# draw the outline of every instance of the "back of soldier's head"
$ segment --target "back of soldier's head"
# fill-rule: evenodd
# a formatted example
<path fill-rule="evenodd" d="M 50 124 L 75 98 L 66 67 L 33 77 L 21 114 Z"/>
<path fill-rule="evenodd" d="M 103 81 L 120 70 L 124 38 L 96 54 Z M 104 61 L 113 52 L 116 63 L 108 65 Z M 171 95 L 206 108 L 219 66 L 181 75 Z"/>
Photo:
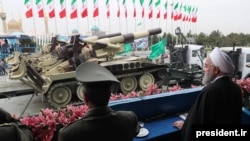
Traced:
<path fill-rule="evenodd" d="M 108 103 L 110 98 L 111 92 L 111 90 L 112 82 L 97 82 L 93 83 L 89 83 L 83 84 L 84 86 L 84 94 L 88 97 L 89 103 L 90 101 L 93 105 L 98 106 L 106 106 Z"/>

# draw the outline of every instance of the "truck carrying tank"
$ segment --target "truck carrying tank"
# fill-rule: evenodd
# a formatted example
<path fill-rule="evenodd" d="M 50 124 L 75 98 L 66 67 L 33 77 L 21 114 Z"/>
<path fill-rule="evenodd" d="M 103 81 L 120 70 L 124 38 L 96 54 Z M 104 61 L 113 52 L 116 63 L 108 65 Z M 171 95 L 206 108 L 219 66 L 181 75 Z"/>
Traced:
<path fill-rule="evenodd" d="M 52 63 L 46 62 L 52 60 L 47 57 L 40 59 L 36 58 L 37 64 L 41 62 L 49 64 L 41 67 L 35 67 L 34 63 L 30 63 L 30 57 L 25 56 L 22 54 L 16 53 L 10 58 L 6 59 L 10 66 L 9 79 L 19 80 L 32 87 L 36 92 L 45 96 L 50 104 L 56 107 L 61 107 L 73 103 L 83 102 L 83 87 L 75 80 L 75 68 L 81 63 L 88 61 L 83 51 L 87 46 L 91 46 L 93 50 L 90 55 L 90 57 L 95 58 L 99 64 L 110 70 L 121 82 L 120 86 L 114 86 L 114 91 L 125 93 L 137 90 L 146 90 L 149 84 L 156 83 L 160 83 L 162 78 L 167 74 L 166 65 L 162 65 L 154 64 L 150 61 L 144 58 L 134 57 L 116 57 L 116 54 L 124 51 L 123 43 L 129 43 L 136 39 L 152 35 L 161 33 L 161 29 L 159 28 L 149 30 L 119 35 L 121 34 L 112 34 L 101 37 L 94 36 L 88 38 L 80 39 L 78 35 L 72 35 L 70 43 L 62 44 L 60 43 L 53 47 L 47 55 L 56 60 Z"/>

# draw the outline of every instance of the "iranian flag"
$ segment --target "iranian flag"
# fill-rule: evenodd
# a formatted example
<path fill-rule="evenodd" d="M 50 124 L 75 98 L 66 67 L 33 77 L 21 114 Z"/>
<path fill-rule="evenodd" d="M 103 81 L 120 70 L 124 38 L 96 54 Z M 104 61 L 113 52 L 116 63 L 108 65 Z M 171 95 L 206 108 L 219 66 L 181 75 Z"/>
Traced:
<path fill-rule="evenodd" d="M 77 18 L 77 9 L 76 0 L 71 0 L 71 11 L 70 18 L 72 19 Z"/>
<path fill-rule="evenodd" d="M 133 12 L 133 17 L 136 17 L 136 11 L 135 0 L 133 0 L 134 11 Z"/>
<path fill-rule="evenodd" d="M 160 6 L 161 0 L 157 0 L 156 4 L 155 2 L 155 6 L 157 9 L 157 11 L 156 18 L 160 18 Z"/>
<path fill-rule="evenodd" d="M 192 10 L 192 14 L 193 12 L 192 16 L 193 14 L 191 21 L 194 23 L 198 22 L 197 21 L 197 14 L 198 8 L 196 6 L 195 10 Z"/>
<path fill-rule="evenodd" d="M 123 4 L 125 15 L 126 19 L 127 17 L 127 13 L 126 0 L 123 0 Z"/>
<path fill-rule="evenodd" d="M 49 12 L 48 10 L 49 14 L 48 12 L 50 18 L 54 18 L 55 16 L 55 11 L 54 7 L 53 0 L 48 0 L 47 3 L 48 8 Z"/>
<path fill-rule="evenodd" d="M 111 17 L 110 16 L 109 1 L 110 0 L 106 0 L 106 5 L 107 11 L 106 15 L 107 13 L 107 18 Z"/>
<path fill-rule="evenodd" d="M 152 4 L 153 0 L 150 0 L 149 3 L 149 14 L 148 15 L 149 19 L 151 19 L 153 15 L 153 11 Z"/>
<path fill-rule="evenodd" d="M 178 14 L 177 10 L 179 6 L 179 2 L 177 2 L 174 6 L 174 10 L 172 11 L 171 18 L 172 19 L 175 21 L 178 19 Z"/>
<path fill-rule="evenodd" d="M 164 15 L 164 19 L 167 19 L 167 13 L 168 1 L 166 0 L 165 4 L 164 5 L 165 11 Z"/>
<path fill-rule="evenodd" d="M 43 7 L 42 0 L 36 0 L 36 4 L 35 2 L 37 9 L 38 13 L 38 17 L 44 17 L 44 12 Z"/>
<path fill-rule="evenodd" d="M 60 0 L 60 6 L 61 6 L 59 14 L 60 18 L 62 18 L 66 17 L 66 13 L 65 0 Z"/>
<path fill-rule="evenodd" d="M 117 17 L 120 17 L 120 7 L 119 0 L 117 0 L 118 6 Z"/>
<path fill-rule="evenodd" d="M 182 8 L 183 10 L 182 6 L 182 2 L 179 8 L 178 16 L 177 20 L 183 19 L 182 18 Z"/>
<path fill-rule="evenodd" d="M 82 0 L 82 8 L 81 17 L 84 18 L 88 16 L 87 2 L 86 0 Z"/>
<path fill-rule="evenodd" d="M 25 11 L 26 18 L 28 18 L 33 17 L 32 6 L 31 0 L 25 0 L 24 3 L 24 4 L 26 8 L 26 13 Z"/>
<path fill-rule="evenodd" d="M 144 0 L 140 0 L 140 4 L 142 9 L 142 18 L 144 18 L 144 7 L 143 3 L 144 5 Z"/>
<path fill-rule="evenodd" d="M 97 17 L 99 14 L 98 1 L 99 0 L 93 0 L 94 8 L 93 17 Z"/>

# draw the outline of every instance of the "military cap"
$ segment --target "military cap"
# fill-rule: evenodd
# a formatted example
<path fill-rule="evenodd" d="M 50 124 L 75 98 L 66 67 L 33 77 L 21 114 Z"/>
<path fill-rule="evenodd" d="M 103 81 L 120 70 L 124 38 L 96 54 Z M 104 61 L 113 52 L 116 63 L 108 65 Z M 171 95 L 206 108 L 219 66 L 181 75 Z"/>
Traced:
<path fill-rule="evenodd" d="M 120 81 L 106 68 L 96 63 L 91 62 L 87 62 L 79 65 L 76 69 L 76 80 L 84 83 L 101 82 L 109 81 L 112 82 L 120 83 Z"/>

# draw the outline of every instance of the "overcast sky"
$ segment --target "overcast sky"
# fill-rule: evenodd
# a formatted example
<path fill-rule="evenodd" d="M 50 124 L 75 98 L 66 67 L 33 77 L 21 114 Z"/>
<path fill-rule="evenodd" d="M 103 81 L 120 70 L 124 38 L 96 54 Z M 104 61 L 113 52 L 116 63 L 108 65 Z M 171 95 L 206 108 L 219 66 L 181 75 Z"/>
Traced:
<path fill-rule="evenodd" d="M 96 24 L 100 29 L 109 33 L 113 33 L 120 32 L 124 33 L 160 27 L 165 31 L 173 33 L 174 29 L 178 26 L 180 26 L 184 32 L 200 33 L 201 32 L 208 34 L 215 30 L 219 30 L 222 34 L 226 35 L 230 33 L 239 33 L 250 34 L 250 16 L 248 15 L 250 12 L 250 0 L 168 0 L 168 4 L 177 2 L 194 6 L 198 8 L 197 15 L 197 22 L 186 24 L 182 22 L 173 22 L 170 18 L 171 6 L 168 5 L 168 20 L 152 18 L 150 21 L 147 16 L 148 15 L 147 10 L 145 14 L 147 18 L 140 18 L 141 7 L 138 0 L 136 0 L 137 14 L 137 18 L 132 18 L 133 5 L 132 0 L 127 0 L 127 5 L 129 18 L 125 19 L 123 13 L 121 19 L 116 16 L 118 8 L 117 4 L 117 0 L 110 0 L 110 5 L 111 15 L 109 19 L 106 18 L 106 9 L 105 4 L 106 0 L 99 0 L 99 7 L 100 9 L 98 18 L 92 18 L 93 8 L 93 0 L 88 0 L 89 16 L 83 19 L 79 16 L 80 14 L 81 0 L 77 0 L 77 4 L 79 8 L 78 14 L 79 18 L 75 19 L 66 18 L 60 19 L 58 15 L 59 9 L 59 0 L 55 0 L 56 19 L 49 19 L 49 32 L 57 34 L 68 34 L 74 29 L 78 29 L 81 34 L 85 34 L 87 32 Z M 46 32 L 45 31 L 43 18 L 38 18 L 35 5 L 33 6 L 34 12 L 33 10 L 34 17 L 27 19 L 25 16 L 25 11 L 24 0 L 0 0 L 4 6 L 4 10 L 7 16 L 7 22 L 11 19 L 19 19 L 19 14 L 23 22 L 23 28 L 24 32 L 34 32 L 35 28 L 37 34 Z M 70 4 L 71 0 L 66 0 L 67 12 L 70 13 Z M 145 8 L 147 9 L 149 0 L 144 0 Z M 162 10 L 164 9 L 163 4 L 167 0 L 161 0 Z M 122 0 L 120 0 L 121 12 L 123 11 Z M 47 0 L 43 0 L 45 7 Z M 32 0 L 34 4 L 36 0 Z M 154 4 L 157 0 L 153 0 Z M 2 28 L 0 28 L 0 32 L 2 32 Z M 136 25 L 142 23 L 140 26 Z M 0 24 L 2 26 L 1 21 Z"/>

